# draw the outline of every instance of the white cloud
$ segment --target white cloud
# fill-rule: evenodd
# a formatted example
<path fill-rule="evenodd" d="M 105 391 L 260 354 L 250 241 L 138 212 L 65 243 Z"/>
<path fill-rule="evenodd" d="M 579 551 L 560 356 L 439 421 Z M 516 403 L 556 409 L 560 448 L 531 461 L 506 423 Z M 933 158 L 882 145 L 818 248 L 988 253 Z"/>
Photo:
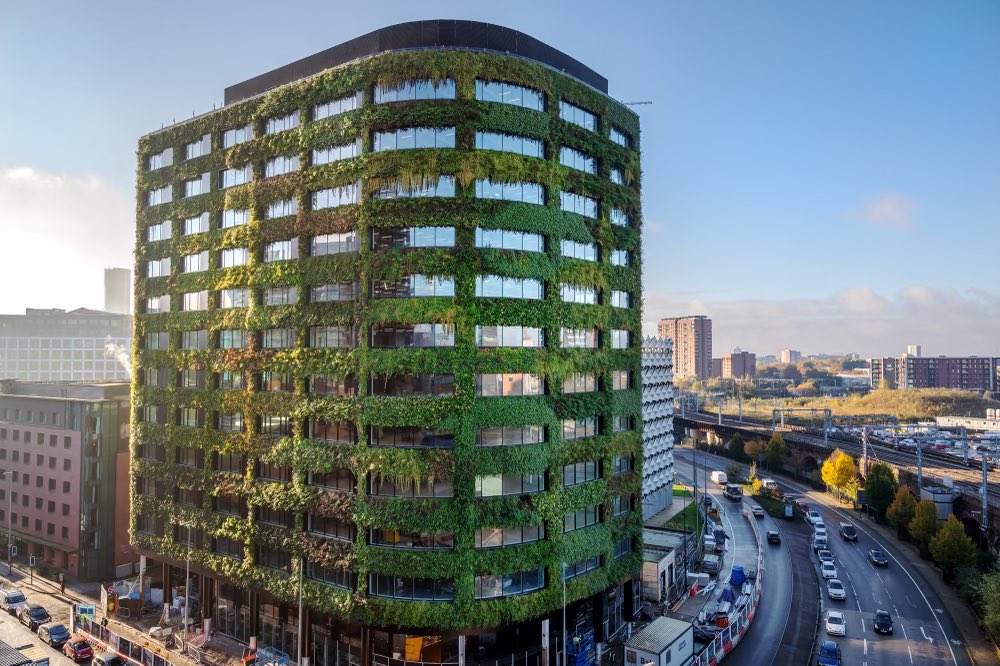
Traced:
<path fill-rule="evenodd" d="M 26 166 L 0 168 L 0 235 L 4 257 L 0 264 L 0 313 L 21 313 L 25 307 L 59 307 L 69 309 L 77 307 L 103 308 L 103 267 L 131 267 L 134 242 L 134 204 L 132 198 L 100 178 L 45 173 Z"/>
<path fill-rule="evenodd" d="M 811 299 L 724 301 L 701 301 L 665 292 L 646 292 L 644 306 L 644 334 L 655 334 L 657 320 L 662 317 L 704 313 L 713 319 L 713 353 L 716 357 L 737 346 L 762 355 L 775 354 L 779 349 L 788 347 L 808 353 L 829 352 L 854 352 L 867 356 L 894 355 L 904 352 L 908 343 L 922 344 L 926 353 L 949 355 L 1000 355 L 1000 293 L 974 288 L 961 291 L 912 284 L 889 298 L 867 288 L 844 289 L 826 297 Z"/>
<path fill-rule="evenodd" d="M 903 195 L 896 193 L 887 193 L 867 203 L 860 211 L 856 212 L 854 216 L 866 221 L 872 226 L 900 231 L 908 231 L 913 228 L 918 207 L 914 201 Z"/>

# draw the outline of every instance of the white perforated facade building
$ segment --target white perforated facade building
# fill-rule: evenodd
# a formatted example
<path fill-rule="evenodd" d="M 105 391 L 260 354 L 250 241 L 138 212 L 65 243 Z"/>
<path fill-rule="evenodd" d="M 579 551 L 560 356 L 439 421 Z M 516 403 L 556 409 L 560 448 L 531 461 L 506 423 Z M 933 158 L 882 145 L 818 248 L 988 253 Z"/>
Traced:
<path fill-rule="evenodd" d="M 644 455 L 642 495 L 643 499 L 643 519 L 647 519 L 671 504 L 674 473 L 673 449 L 674 445 L 673 418 L 673 341 L 667 338 L 648 337 L 643 340 L 642 357 L 642 383 L 643 451 Z"/>

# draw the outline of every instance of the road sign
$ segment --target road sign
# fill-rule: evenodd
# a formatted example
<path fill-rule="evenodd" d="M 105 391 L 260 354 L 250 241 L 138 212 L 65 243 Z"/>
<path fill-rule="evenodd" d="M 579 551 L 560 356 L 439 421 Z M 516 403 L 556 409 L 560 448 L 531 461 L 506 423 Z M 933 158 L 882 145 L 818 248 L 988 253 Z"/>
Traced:
<path fill-rule="evenodd" d="M 34 568 L 36 565 L 36 556 L 34 555 L 30 555 L 29 558 L 29 567 Z"/>
<path fill-rule="evenodd" d="M 92 618 L 96 616 L 96 606 L 91 604 L 83 605 L 85 604 L 78 604 L 77 607 L 77 614 L 82 617 L 86 616 Z"/>

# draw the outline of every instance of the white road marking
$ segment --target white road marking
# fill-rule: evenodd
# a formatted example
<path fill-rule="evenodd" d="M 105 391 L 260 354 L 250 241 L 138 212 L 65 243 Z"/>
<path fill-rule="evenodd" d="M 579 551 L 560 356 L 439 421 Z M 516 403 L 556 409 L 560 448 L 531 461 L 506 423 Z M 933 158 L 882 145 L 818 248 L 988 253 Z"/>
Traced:
<path fill-rule="evenodd" d="M 864 639 L 864 653 L 867 657 L 868 651 L 868 646 L 867 639 Z"/>
<path fill-rule="evenodd" d="M 933 637 L 928 636 L 926 633 L 925 628 L 921 626 L 920 628 L 922 633 L 923 637 L 931 643 L 933 644 L 934 640 Z"/>
<path fill-rule="evenodd" d="M 913 664 L 913 657 L 912 652 L 910 648 L 910 646 L 907 646 L 909 657 L 911 664 Z"/>
<path fill-rule="evenodd" d="M 862 628 L 862 632 L 865 633 L 866 633 L 864 618 L 862 616 L 861 620 Z M 860 603 L 859 605 L 859 612 L 860 610 Z"/>

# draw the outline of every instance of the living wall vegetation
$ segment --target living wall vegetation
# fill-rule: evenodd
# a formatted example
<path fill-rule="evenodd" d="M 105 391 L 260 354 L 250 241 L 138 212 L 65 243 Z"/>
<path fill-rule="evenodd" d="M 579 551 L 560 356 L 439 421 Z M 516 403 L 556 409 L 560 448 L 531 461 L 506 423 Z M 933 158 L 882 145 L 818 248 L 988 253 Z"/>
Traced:
<path fill-rule="evenodd" d="M 137 261 L 132 430 L 132 538 L 141 548 L 181 561 L 187 549 L 167 526 L 189 527 L 204 539 L 190 552 L 191 562 L 244 585 L 294 601 L 303 560 L 358 574 L 355 589 L 345 590 L 306 579 L 303 594 L 310 607 L 368 624 L 414 627 L 486 627 L 535 617 L 562 606 L 562 565 L 601 554 L 603 567 L 568 581 L 570 601 L 596 594 L 640 569 L 641 514 L 637 509 L 614 517 L 610 503 L 624 494 L 640 509 L 641 466 L 639 192 L 638 119 L 631 111 L 571 78 L 519 58 L 467 52 L 426 51 L 385 54 L 338 68 L 139 139 Z M 370 349 L 369 332 L 377 323 L 453 323 L 456 345 L 438 349 Z M 452 579 L 454 603 L 386 600 L 367 596 L 367 573 Z M 373 375 L 437 372 L 455 375 L 453 397 L 369 397 L 364 389 Z M 371 278 L 391 279 L 410 273 L 455 277 L 455 297 L 372 300 L 365 286 Z M 375 227 L 454 226 L 455 248 L 372 251 L 367 239 Z M 368 425 L 422 426 L 454 431 L 454 447 L 443 451 L 369 447 Z M 417 126 L 456 127 L 456 148 L 370 152 L 372 131 Z M 545 396 L 476 398 L 475 374 L 493 372 L 537 372 L 547 381 Z M 517 597 L 475 600 L 474 576 L 532 570 L 546 568 L 545 589 Z M 370 498 L 365 480 L 372 471 L 403 484 L 440 477 L 453 480 L 453 499 Z M 454 549 L 430 552 L 379 548 L 365 543 L 370 528 L 454 533 Z M 538 326 L 545 330 L 544 349 L 477 349 L 474 337 L 476 324 Z M 373 86 L 394 86 L 420 79 L 454 80 L 457 99 L 372 104 Z M 475 479 L 478 475 L 547 472 L 547 490 L 535 495 L 475 498 Z M 476 275 L 540 278 L 547 285 L 543 301 L 475 298 Z M 546 112 L 475 100 L 475 79 L 517 83 L 545 93 Z M 475 227 L 543 233 L 547 249 L 543 254 L 474 248 Z M 477 178 L 543 183 L 547 205 L 476 199 Z M 494 549 L 474 549 L 477 528 L 537 524 L 546 524 L 546 538 L 535 543 Z M 477 447 L 478 427 L 545 424 L 546 442 L 535 446 Z M 262 392 L 251 381 L 240 391 L 219 390 L 210 377 L 226 370 L 257 375 L 265 370 L 293 374 L 294 392 Z M 545 141 L 546 159 L 475 149 L 475 130 L 517 134 Z M 376 200 L 369 195 L 386 183 L 433 183 L 442 175 L 455 176 L 456 197 Z M 559 331 L 564 327 L 632 330 L 632 348 L 612 349 L 607 334 L 598 349 L 561 349 Z M 243 329 L 251 332 L 248 349 L 181 350 L 181 331 Z M 562 282 L 594 286 L 606 295 L 617 289 L 633 294 L 632 309 L 561 302 Z M 174 425 L 175 409 L 243 412 L 246 432 L 219 432 L 210 416 L 203 428 Z M 312 349 L 305 346 L 308 326 L 353 325 L 361 331 L 355 349 Z M 351 520 L 358 526 L 355 543 L 322 540 L 306 533 L 305 513 Z M 215 222 L 223 209 L 250 209 L 249 224 L 183 236 L 183 219 L 208 211 Z M 144 370 L 162 368 L 204 370 L 209 379 L 204 389 L 144 385 Z M 356 424 L 357 444 L 335 444 L 309 439 L 302 424 L 311 417 Z M 361 181 L 361 203 L 325 210 L 309 211 L 309 192 Z M 310 235 L 357 230 L 359 252 L 308 258 Z M 356 376 L 360 389 L 356 396 L 330 397 L 308 394 L 307 378 L 315 375 Z M 354 494 L 332 494 L 307 483 L 307 473 L 349 468 L 358 480 Z M 358 300 L 308 304 L 309 285 L 354 281 L 363 285 Z M 360 139 L 366 147 L 357 158 L 309 167 L 311 150 Z M 603 462 L 604 478 L 563 489 L 562 465 L 595 459 Z M 565 189 L 601 200 L 599 220 L 561 211 L 558 196 Z M 598 525 L 563 535 L 561 522 L 566 512 L 602 503 L 604 520 Z M 312 105 L 361 91 L 360 108 L 334 117 L 310 122 Z M 561 419 L 601 415 L 599 436 L 563 442 Z M 597 176 L 560 166 L 558 149 L 565 144 L 597 158 Z M 261 349 L 259 332 L 270 327 L 293 327 L 300 342 L 294 349 Z M 562 378 L 577 371 L 598 374 L 603 391 L 563 396 Z M 589 110 L 600 119 L 597 133 L 559 119 L 559 99 Z M 264 243 L 298 237 L 298 260 L 263 263 Z M 255 298 L 248 308 L 216 309 L 217 290 L 252 286 Z M 587 262 L 560 256 L 562 238 L 598 244 L 600 262 Z M 292 437 L 259 434 L 258 418 L 266 413 L 293 417 Z M 299 304 L 263 307 L 261 288 L 297 285 Z M 267 157 L 297 153 L 300 170 L 264 180 Z M 287 572 L 255 563 L 257 544 L 293 555 Z M 292 467 L 292 482 L 282 484 L 254 477 L 258 460 Z M 239 495 L 250 509 L 242 517 L 214 513 L 213 498 L 222 493 Z M 219 170 L 253 164 L 253 181 L 220 191 Z M 294 513 L 290 530 L 254 521 L 259 506 Z M 251 247 L 247 265 L 218 268 L 215 249 Z M 219 132 L 252 123 L 255 138 L 223 151 Z M 210 270 L 182 275 L 179 256 L 210 250 Z M 208 310 L 179 312 L 180 294 L 202 290 L 210 293 Z M 215 471 L 213 453 L 245 455 L 244 474 Z M 266 118 L 299 112 L 299 128 L 266 136 Z M 263 220 L 268 203 L 295 197 L 297 215 Z M 183 199 L 183 181 L 211 173 L 211 192 Z M 242 560 L 213 553 L 212 540 L 227 537 L 244 545 Z M 184 144 L 212 134 L 212 152 L 184 161 Z M 168 219 L 174 224 L 170 240 L 147 243 L 146 228 Z M 172 257 L 169 276 L 142 278 L 148 260 Z M 169 147 L 175 152 L 172 166 L 149 171 L 146 158 Z M 160 294 L 172 294 L 171 311 L 146 314 L 142 304 Z M 611 391 L 610 372 L 625 369 L 632 373 L 631 389 Z M 147 332 L 168 331 L 168 349 L 144 349 Z M 200 492 L 201 507 L 173 502 L 174 488 Z M 172 202 L 147 206 L 147 191 L 172 186 Z M 634 471 L 613 477 L 610 473 L 613 456 L 631 456 Z M 167 405 L 167 423 L 146 422 L 144 407 Z M 631 416 L 634 430 L 611 433 L 611 415 Z M 185 446 L 203 452 L 195 465 L 176 466 Z M 631 266 L 611 266 L 611 249 L 631 251 Z M 612 547 L 625 538 L 634 540 L 633 553 L 614 559 Z M 629 213 L 631 226 L 611 225 L 611 206 Z M 631 136 L 629 148 L 608 140 L 611 126 Z M 161 486 L 155 499 L 139 491 L 140 484 Z M 608 180 L 612 167 L 625 173 L 622 186 Z"/>

